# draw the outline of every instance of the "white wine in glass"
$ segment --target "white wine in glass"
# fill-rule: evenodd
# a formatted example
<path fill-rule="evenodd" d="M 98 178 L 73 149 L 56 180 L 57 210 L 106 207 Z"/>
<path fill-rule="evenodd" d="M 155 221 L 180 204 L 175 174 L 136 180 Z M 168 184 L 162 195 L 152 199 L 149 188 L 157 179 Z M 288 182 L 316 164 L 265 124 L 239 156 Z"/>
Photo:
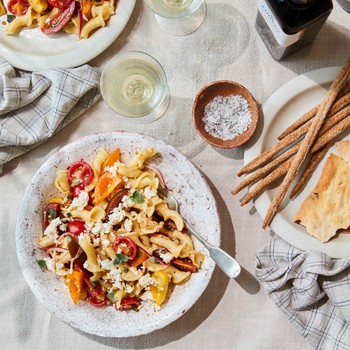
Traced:
<path fill-rule="evenodd" d="M 101 79 L 101 92 L 103 97 L 106 102 L 114 111 L 123 116 L 136 118 L 143 122 L 153 121 L 161 116 L 167 108 L 169 101 L 169 96 L 166 76 L 164 71 L 159 62 L 149 55 L 142 52 L 133 51 L 119 54 L 109 61 L 103 71 Z"/>
<path fill-rule="evenodd" d="M 164 31 L 174 35 L 186 35 L 191 33 L 197 29 L 201 24 L 205 16 L 206 8 L 204 0 L 144 0 L 153 13 L 157 22 L 161 28 Z"/>

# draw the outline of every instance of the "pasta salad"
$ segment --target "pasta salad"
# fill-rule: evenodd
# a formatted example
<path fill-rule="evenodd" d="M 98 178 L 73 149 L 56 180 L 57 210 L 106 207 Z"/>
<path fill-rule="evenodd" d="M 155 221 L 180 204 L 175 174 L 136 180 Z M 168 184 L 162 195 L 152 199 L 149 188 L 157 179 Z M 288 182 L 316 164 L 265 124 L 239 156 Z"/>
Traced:
<path fill-rule="evenodd" d="M 44 35 L 49 35 L 63 31 L 69 34 L 76 34 L 81 38 L 87 38 L 97 29 L 105 26 L 110 17 L 114 14 L 117 0 L 9 0 L 6 5 L 2 4 L 2 0 L 0 0 L 0 16 L 7 14 L 7 24 L 4 32 L 7 35 L 15 35 L 25 28 L 29 29 L 38 27 Z"/>
<path fill-rule="evenodd" d="M 155 168 L 145 166 L 145 162 L 157 153 L 154 147 L 139 150 L 127 165 L 122 162 L 119 147 L 110 153 L 104 148 L 98 149 L 94 159 L 90 164 L 82 160 L 73 163 L 66 169 L 58 170 L 54 184 L 60 195 L 51 199 L 43 211 L 43 229 L 38 244 L 40 248 L 46 251 L 47 258 L 37 261 L 42 270 L 49 270 L 62 278 L 74 304 L 84 300 L 95 306 L 114 305 L 117 310 L 137 310 L 146 305 L 156 310 L 166 301 L 175 285 L 185 283 L 202 265 L 205 256 L 200 252 L 195 250 L 190 236 L 179 213 L 169 208 L 166 202 L 158 195 L 158 189 L 163 180 L 162 176 Z"/>

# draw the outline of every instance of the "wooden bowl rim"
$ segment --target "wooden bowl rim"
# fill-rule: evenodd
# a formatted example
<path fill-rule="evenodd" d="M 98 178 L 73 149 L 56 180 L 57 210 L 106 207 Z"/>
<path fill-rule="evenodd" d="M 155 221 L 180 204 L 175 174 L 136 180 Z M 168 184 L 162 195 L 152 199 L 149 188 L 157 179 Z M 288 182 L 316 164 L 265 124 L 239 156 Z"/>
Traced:
<path fill-rule="evenodd" d="M 199 135 L 207 142 L 213 146 L 225 149 L 237 147 L 247 142 L 253 135 L 257 127 L 259 116 L 257 103 L 254 97 L 248 89 L 239 83 L 229 80 L 217 80 L 219 81 L 214 81 L 206 85 L 196 94 L 192 110 L 192 117 L 195 128 Z M 203 115 L 198 115 L 198 108 L 200 101 L 205 97 L 201 96 L 214 87 L 218 87 L 224 85 L 235 88 L 236 92 L 243 92 L 243 94 L 238 93 L 248 101 L 249 107 L 252 117 L 251 123 L 248 129 L 243 133 L 230 140 L 224 141 L 209 134 L 204 128 L 204 124 L 202 121 Z M 213 96 L 222 96 L 219 92 Z M 223 95 L 228 96 L 229 94 Z"/>

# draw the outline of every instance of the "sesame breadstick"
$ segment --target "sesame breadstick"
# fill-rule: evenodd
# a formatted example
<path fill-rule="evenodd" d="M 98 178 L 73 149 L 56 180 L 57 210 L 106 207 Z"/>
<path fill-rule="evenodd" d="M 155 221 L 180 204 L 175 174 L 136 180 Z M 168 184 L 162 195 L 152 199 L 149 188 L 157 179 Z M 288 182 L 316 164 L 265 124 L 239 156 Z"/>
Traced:
<path fill-rule="evenodd" d="M 315 116 L 320 105 L 316 105 L 318 106 L 313 107 L 310 111 L 306 113 L 300 118 L 286 129 L 278 136 L 278 140 L 281 140 L 289 134 L 311 119 Z M 349 83 L 346 89 L 342 90 L 345 92 L 342 97 L 337 100 L 332 107 L 330 113 L 330 115 L 337 112 L 345 106 L 350 103 L 350 91 L 350 83 Z"/>
<path fill-rule="evenodd" d="M 323 122 L 336 99 L 339 92 L 345 85 L 347 79 L 350 74 L 350 57 L 349 57 L 327 93 L 318 110 L 316 115 L 313 119 L 310 127 L 301 143 L 298 151 L 292 162 L 290 167 L 271 203 L 269 207 L 263 223 L 263 228 L 266 228 L 270 224 L 278 209 L 290 185 L 294 179 L 299 169 L 311 148 L 322 126 Z"/>
<path fill-rule="evenodd" d="M 321 160 L 327 152 L 328 148 L 326 146 L 313 154 L 311 159 L 307 167 L 292 190 L 290 194 L 290 198 L 292 199 L 304 186 Z"/>
<path fill-rule="evenodd" d="M 292 157 L 286 161 L 267 176 L 261 179 L 261 181 L 254 187 L 252 191 L 248 192 L 246 196 L 242 200 L 240 205 L 243 206 L 245 205 L 251 200 L 255 197 L 259 195 L 265 187 L 287 173 L 288 169 L 293 161 L 293 157 Z"/>

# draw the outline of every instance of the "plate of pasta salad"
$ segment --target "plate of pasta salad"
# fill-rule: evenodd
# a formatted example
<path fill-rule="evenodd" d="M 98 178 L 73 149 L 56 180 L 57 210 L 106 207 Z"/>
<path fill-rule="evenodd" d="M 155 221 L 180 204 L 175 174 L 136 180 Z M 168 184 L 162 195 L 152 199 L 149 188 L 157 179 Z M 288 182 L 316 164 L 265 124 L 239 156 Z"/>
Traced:
<path fill-rule="evenodd" d="M 33 71 L 51 68 L 72 68 L 86 63 L 101 53 L 113 43 L 127 24 L 135 6 L 136 0 L 0 0 L 0 17 L 1 21 L 0 30 L 0 56 L 17 68 Z"/>
<path fill-rule="evenodd" d="M 203 246 L 188 232 L 183 218 L 211 243 L 220 245 L 220 221 L 215 200 L 203 176 L 187 158 L 171 145 L 148 136 L 126 132 L 110 132 L 86 136 L 64 147 L 46 161 L 39 169 L 26 189 L 19 210 L 16 229 L 16 240 L 17 254 L 24 277 L 36 297 L 52 313 L 66 323 L 84 332 L 106 337 L 127 337 L 145 334 L 168 325 L 186 312 L 199 298 L 209 283 L 215 264 Z M 172 208 L 162 194 L 164 189 L 168 190 L 179 201 L 179 210 Z"/>

